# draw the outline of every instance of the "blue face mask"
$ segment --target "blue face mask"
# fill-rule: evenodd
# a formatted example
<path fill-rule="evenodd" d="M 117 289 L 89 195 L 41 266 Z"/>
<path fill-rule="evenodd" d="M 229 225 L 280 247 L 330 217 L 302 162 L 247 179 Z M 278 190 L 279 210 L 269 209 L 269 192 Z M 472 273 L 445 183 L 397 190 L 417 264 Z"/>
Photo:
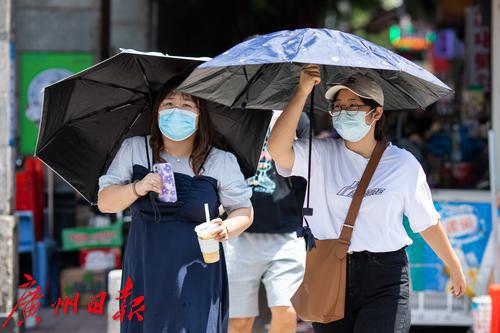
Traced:
<path fill-rule="evenodd" d="M 366 124 L 365 118 L 368 114 L 372 113 L 375 109 L 373 109 L 368 113 L 361 111 L 349 111 L 349 115 L 346 110 L 341 110 L 339 115 L 332 118 L 332 122 L 333 126 L 339 135 L 344 139 L 351 142 L 357 142 L 361 140 L 369 131 L 373 122 L 369 125 Z"/>
<path fill-rule="evenodd" d="M 182 141 L 190 137 L 195 132 L 197 128 L 197 124 L 196 120 L 198 115 L 192 112 L 185 110 L 177 108 L 172 108 L 170 109 L 164 109 L 159 111 L 158 118 L 158 124 L 159 128 L 163 135 L 170 139 L 174 141 Z"/>

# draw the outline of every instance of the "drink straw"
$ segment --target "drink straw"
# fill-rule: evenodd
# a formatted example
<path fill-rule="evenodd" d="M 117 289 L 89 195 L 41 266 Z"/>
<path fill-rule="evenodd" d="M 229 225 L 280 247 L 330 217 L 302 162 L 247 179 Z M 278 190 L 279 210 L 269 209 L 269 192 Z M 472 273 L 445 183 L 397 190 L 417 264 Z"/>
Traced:
<path fill-rule="evenodd" d="M 205 203 L 204 205 L 206 218 L 206 222 L 210 222 L 211 221 L 210 219 L 210 215 L 209 210 L 208 203 Z"/>

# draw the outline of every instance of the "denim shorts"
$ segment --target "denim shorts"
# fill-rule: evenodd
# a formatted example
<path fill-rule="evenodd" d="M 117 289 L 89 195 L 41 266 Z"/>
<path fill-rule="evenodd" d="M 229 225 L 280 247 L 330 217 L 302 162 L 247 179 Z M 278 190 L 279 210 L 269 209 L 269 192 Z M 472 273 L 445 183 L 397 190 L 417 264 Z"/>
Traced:
<path fill-rule="evenodd" d="M 353 253 L 348 255 L 346 303 L 344 319 L 325 324 L 313 323 L 314 333 L 405 333 L 409 332 L 411 321 L 409 293 L 409 278 L 408 259 L 404 248 L 394 252 L 374 253 L 366 251 Z"/>

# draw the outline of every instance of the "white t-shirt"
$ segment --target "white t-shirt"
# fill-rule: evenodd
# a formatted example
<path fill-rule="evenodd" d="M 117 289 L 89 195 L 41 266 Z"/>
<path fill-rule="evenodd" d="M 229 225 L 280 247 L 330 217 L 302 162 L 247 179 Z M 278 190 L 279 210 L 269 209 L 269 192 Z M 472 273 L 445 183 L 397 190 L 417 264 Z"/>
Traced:
<path fill-rule="evenodd" d="M 411 229 L 415 232 L 420 232 L 437 223 L 440 217 L 434 206 L 425 174 L 421 166 L 411 153 L 390 144 L 385 150 L 366 192 L 356 221 L 349 251 L 359 251 L 382 252 L 395 251 L 412 243 L 403 226 L 403 214 L 408 217 Z M 312 232 L 317 239 L 337 239 L 339 235 L 355 191 L 369 159 L 349 150 L 342 139 L 314 139 L 312 146 L 311 198 L 310 205 L 314 210 L 313 216 L 307 218 Z M 283 176 L 300 176 L 307 179 L 308 163 L 308 139 L 301 139 L 294 143 L 295 160 L 291 171 L 276 165 L 279 173 Z"/>
<path fill-rule="evenodd" d="M 252 207 L 251 200 L 252 190 L 246 183 L 235 156 L 232 153 L 220 150 L 214 147 L 211 151 L 203 166 L 203 175 L 217 179 L 217 188 L 220 201 L 225 210 L 229 213 L 235 209 Z M 121 185 L 129 183 L 131 181 L 133 170 L 133 165 L 141 165 L 147 168 L 148 166 L 146 147 L 144 137 L 136 136 L 124 140 L 121 147 L 115 156 L 105 175 L 102 175 L 99 179 L 99 191 L 110 185 Z M 195 176 L 188 158 L 177 159 L 162 151 L 160 156 L 166 161 L 171 163 L 174 172 Z M 148 145 L 150 163 L 152 166 L 152 152 Z"/>

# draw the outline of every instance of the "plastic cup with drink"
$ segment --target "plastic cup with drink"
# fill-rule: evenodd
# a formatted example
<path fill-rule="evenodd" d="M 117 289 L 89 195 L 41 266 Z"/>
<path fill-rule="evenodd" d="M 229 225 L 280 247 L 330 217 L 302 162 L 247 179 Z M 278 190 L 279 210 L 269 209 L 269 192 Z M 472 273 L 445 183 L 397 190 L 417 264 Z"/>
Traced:
<path fill-rule="evenodd" d="M 215 263 L 220 260 L 219 247 L 219 242 L 212 236 L 211 232 L 219 226 L 211 221 L 208 206 L 205 202 L 205 208 L 206 222 L 203 223 L 195 227 L 195 231 L 197 235 L 200 247 L 205 263 Z"/>

